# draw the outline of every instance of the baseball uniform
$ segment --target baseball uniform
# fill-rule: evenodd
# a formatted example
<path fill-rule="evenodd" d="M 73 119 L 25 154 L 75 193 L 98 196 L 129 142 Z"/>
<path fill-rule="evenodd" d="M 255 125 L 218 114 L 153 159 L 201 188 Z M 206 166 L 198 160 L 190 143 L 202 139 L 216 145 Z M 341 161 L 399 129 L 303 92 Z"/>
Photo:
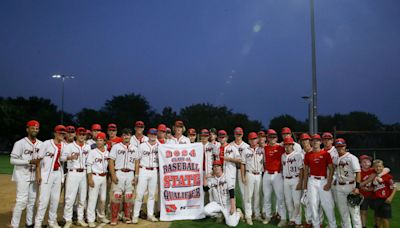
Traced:
<path fill-rule="evenodd" d="M 178 138 L 175 137 L 175 136 L 171 138 L 166 140 L 166 144 L 189 144 L 191 143 L 189 138 L 183 135 Z"/>
<path fill-rule="evenodd" d="M 299 143 L 295 142 L 294 142 L 293 146 L 295 154 L 296 153 L 304 153 L 304 151 Z M 284 146 L 284 143 L 282 142 L 279 144 L 282 146 Z"/>
<path fill-rule="evenodd" d="M 244 200 L 245 214 L 246 218 L 251 218 L 253 213 L 253 207 L 254 209 L 254 213 L 256 218 L 261 216 L 260 207 L 260 203 L 262 180 L 262 174 L 264 170 L 263 168 L 264 162 L 264 151 L 262 147 L 251 148 L 249 145 L 247 148 L 243 150 L 242 155 L 242 162 L 245 166 L 246 178 L 246 184 L 244 187 Z"/>
<path fill-rule="evenodd" d="M 392 213 L 391 204 L 389 204 L 385 203 L 385 200 L 392 194 L 395 189 L 393 178 L 390 174 L 386 174 L 379 177 L 379 176 L 375 178 L 373 182 L 374 194 L 374 203 L 375 217 L 387 219 L 389 219 L 392 217 Z"/>
<path fill-rule="evenodd" d="M 330 228 L 336 228 L 336 221 L 334 211 L 334 205 L 332 193 L 330 190 L 326 192 L 323 188 L 327 183 L 327 168 L 329 164 L 332 164 L 332 159 L 328 152 L 322 150 L 318 152 L 310 152 L 305 155 L 304 163 L 309 169 L 309 174 L 307 186 L 308 194 L 308 201 L 310 205 L 312 212 L 312 222 L 314 227 L 320 227 L 320 222 L 319 212 L 319 208 L 320 204 L 321 204 L 329 223 Z"/>
<path fill-rule="evenodd" d="M 118 179 L 118 184 L 112 183 L 111 191 L 113 192 L 111 201 L 112 201 L 111 207 L 112 209 L 112 217 L 117 217 L 119 211 L 120 203 L 124 200 L 124 208 L 125 218 L 131 220 L 131 212 L 133 204 L 133 195 L 134 191 L 132 183 L 134 178 L 135 162 L 138 158 L 138 148 L 132 144 L 126 145 L 122 143 L 118 143 L 113 146 L 108 157 L 116 162 L 114 166 L 116 176 Z"/>
<path fill-rule="evenodd" d="M 335 162 L 336 172 L 336 185 L 335 192 L 336 196 L 337 204 L 341 218 L 342 227 L 353 227 L 360 228 L 362 227 L 360 213 L 360 207 L 358 206 L 352 207 L 347 204 L 347 196 L 354 190 L 356 183 L 356 173 L 362 172 L 361 170 L 358 158 L 352 154 L 348 152 L 343 155 L 338 157 Z"/>
<path fill-rule="evenodd" d="M 272 191 L 274 191 L 276 198 L 277 207 L 279 215 L 281 216 L 281 220 L 286 221 L 286 211 L 284 199 L 283 186 L 282 170 L 281 157 L 285 150 L 284 148 L 278 144 L 272 145 L 267 144 L 264 148 L 264 166 L 263 187 L 263 193 L 264 199 L 263 210 L 267 218 L 271 218 L 272 214 L 271 204 L 272 205 L 271 199 Z"/>
<path fill-rule="evenodd" d="M 148 137 L 144 135 L 140 138 L 136 138 L 138 137 L 135 135 L 133 135 L 130 140 L 130 145 L 132 145 L 138 147 L 139 147 L 139 145 L 143 143 L 148 141 Z"/>
<path fill-rule="evenodd" d="M 26 207 L 26 225 L 33 225 L 33 213 L 36 197 L 37 188 L 35 180 L 36 165 L 30 164 L 30 160 L 37 158 L 39 150 L 43 142 L 37 139 L 32 142 L 28 137 L 24 137 L 26 138 L 21 139 L 14 144 L 10 157 L 10 162 L 14 167 L 12 177 L 12 181 L 16 182 L 17 191 L 16 196 L 16 203 L 13 212 L 11 223 L 11 227 L 19 227 L 22 212 Z"/>
<path fill-rule="evenodd" d="M 226 178 L 226 174 L 221 174 L 223 175 L 219 177 L 215 176 L 208 178 L 207 182 L 208 188 L 205 188 L 205 190 L 208 190 L 210 195 L 212 195 L 213 201 L 208 204 L 204 206 L 204 211 L 206 216 L 217 217 L 222 213 L 225 219 L 227 226 L 234 227 L 238 225 L 240 218 L 240 214 L 236 211 L 231 216 L 230 211 L 231 204 L 230 203 L 230 196 L 229 191 L 234 191 L 235 187 L 235 182 L 233 182 L 231 178 Z"/>
<path fill-rule="evenodd" d="M 226 146 L 221 146 L 214 151 L 218 154 L 214 154 L 214 160 L 221 160 L 223 169 L 223 171 L 227 179 L 231 179 L 236 184 L 237 167 L 236 163 L 226 161 L 225 158 L 242 159 L 237 148 L 229 144 L 224 145 Z M 220 157 L 224 155 L 224 158 Z"/>
<path fill-rule="evenodd" d="M 246 143 L 242 141 L 239 145 L 234 141 L 230 143 L 230 145 L 236 147 L 237 151 L 238 150 L 240 157 L 242 157 L 242 153 L 245 149 L 249 147 L 249 144 Z M 237 171 L 237 175 L 239 186 L 240 192 L 243 200 L 244 198 L 244 186 L 240 172 L 240 168 L 238 168 Z"/>
<path fill-rule="evenodd" d="M 153 217 L 154 215 L 155 194 L 157 189 L 158 179 L 158 171 L 159 167 L 158 154 L 158 142 L 152 145 L 148 142 L 144 142 L 139 147 L 138 158 L 140 161 L 140 165 L 137 188 L 137 192 L 135 200 L 134 211 L 133 218 L 138 217 L 143 200 L 144 195 L 147 189 L 148 192 L 147 211 L 148 217 Z"/>
<path fill-rule="evenodd" d="M 89 223 L 93 223 L 96 218 L 96 210 L 95 212 L 97 201 L 100 196 L 100 203 L 99 207 L 97 211 L 98 212 L 97 216 L 101 219 L 105 218 L 105 208 L 107 189 L 107 179 L 109 152 L 106 150 L 102 151 L 97 148 L 90 150 L 87 159 L 87 173 L 92 173 L 92 178 L 94 183 L 94 187 L 89 187 L 89 195 L 87 209 L 87 219 Z"/>
<path fill-rule="evenodd" d="M 296 152 L 294 151 L 290 153 L 284 153 L 281 159 L 283 168 L 284 188 L 284 196 L 289 216 L 289 220 L 297 225 L 301 225 L 301 207 L 300 209 L 301 190 L 296 190 L 296 188 L 299 183 L 299 179 L 300 173 L 303 168 L 303 157 L 302 153 Z"/>
<path fill-rule="evenodd" d="M 51 139 L 45 141 L 42 145 L 38 153 L 38 158 L 41 159 L 40 163 L 41 179 L 39 199 L 36 217 L 35 218 L 35 227 L 41 227 L 42 222 L 44 218 L 49 202 L 50 201 L 49 215 L 48 219 L 48 223 L 52 225 L 57 224 L 57 211 L 61 189 L 61 185 L 63 182 L 63 170 L 61 166 L 60 158 L 65 145 L 64 143 L 55 144 L 55 140 Z"/>
<path fill-rule="evenodd" d="M 79 196 L 79 200 L 77 210 L 78 221 L 84 221 L 84 211 L 86 203 L 87 193 L 86 161 L 88 154 L 90 150 L 90 146 L 86 144 L 79 145 L 76 141 L 65 146 L 65 148 L 61 156 L 61 161 L 67 162 L 67 168 L 68 172 L 66 180 L 65 189 L 65 198 L 64 217 L 65 221 L 72 221 L 73 209 L 74 203 L 76 199 L 77 193 Z M 77 155 L 79 157 L 75 160 L 68 160 L 66 158 Z"/>

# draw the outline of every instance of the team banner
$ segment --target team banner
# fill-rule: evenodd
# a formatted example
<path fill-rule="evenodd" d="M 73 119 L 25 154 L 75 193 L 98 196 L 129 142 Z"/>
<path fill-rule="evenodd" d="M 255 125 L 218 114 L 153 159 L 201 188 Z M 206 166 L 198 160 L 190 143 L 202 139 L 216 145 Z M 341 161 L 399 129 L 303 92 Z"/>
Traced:
<path fill-rule="evenodd" d="M 160 221 L 187 220 L 201 219 L 205 217 L 203 212 L 204 202 L 204 193 L 202 188 L 203 184 L 203 147 L 201 143 L 196 143 L 192 144 L 163 144 L 158 147 L 160 175 Z"/>

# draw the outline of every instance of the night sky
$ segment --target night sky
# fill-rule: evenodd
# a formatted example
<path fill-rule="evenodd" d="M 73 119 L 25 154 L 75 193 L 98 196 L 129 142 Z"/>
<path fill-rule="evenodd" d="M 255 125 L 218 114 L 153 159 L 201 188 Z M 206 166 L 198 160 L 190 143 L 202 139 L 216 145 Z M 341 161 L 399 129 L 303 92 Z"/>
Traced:
<path fill-rule="evenodd" d="M 225 105 L 237 112 L 245 113 L 267 125 L 270 119 L 281 114 L 290 114 L 303 121 L 307 116 L 307 103 L 300 97 L 311 94 L 311 46 L 309 0 L 219 0 L 197 1 L 180 0 L 158 1 L 148 0 L 116 1 L 35 1 L 1 0 L 0 5 L 0 97 L 35 96 L 50 98 L 55 104 L 60 105 L 61 98 L 61 81 L 50 77 L 54 74 L 72 75 L 77 78 L 65 81 L 65 111 L 75 113 L 85 107 L 97 109 L 113 96 L 134 92 L 144 95 L 156 111 L 161 111 L 164 106 L 172 106 L 177 112 L 181 108 L 192 104 L 206 102 L 216 105 Z M 315 6 L 318 91 L 319 95 L 319 114 L 347 113 L 356 110 L 374 113 L 385 123 L 399 122 L 400 110 L 399 88 L 400 64 L 400 0 L 316 0 Z"/>

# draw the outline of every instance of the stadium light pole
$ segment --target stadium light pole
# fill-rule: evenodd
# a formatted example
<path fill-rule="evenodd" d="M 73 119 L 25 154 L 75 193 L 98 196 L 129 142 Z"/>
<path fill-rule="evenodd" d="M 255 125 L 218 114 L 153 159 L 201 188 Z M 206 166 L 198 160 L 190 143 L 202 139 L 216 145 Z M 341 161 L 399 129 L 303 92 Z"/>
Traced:
<path fill-rule="evenodd" d="M 312 119 L 313 123 L 311 132 L 309 133 L 314 134 L 318 133 L 318 126 L 317 105 L 317 88 L 316 67 L 316 57 L 315 36 L 315 28 L 314 7 L 314 0 L 310 0 L 310 15 L 311 29 L 312 57 L 312 97 L 311 101 L 312 109 Z"/>
<path fill-rule="evenodd" d="M 63 124 L 64 112 L 64 85 L 65 79 L 72 79 L 76 78 L 74 76 L 70 76 L 58 74 L 54 75 L 52 75 L 52 78 L 56 79 L 60 79 L 62 80 L 62 84 L 61 101 L 61 124 Z"/>
<path fill-rule="evenodd" d="M 312 97 L 308 96 L 304 96 L 300 98 L 304 99 L 308 104 L 308 117 L 309 127 L 309 131 L 311 134 L 313 127 L 313 119 L 312 114 L 313 110 L 312 105 Z"/>

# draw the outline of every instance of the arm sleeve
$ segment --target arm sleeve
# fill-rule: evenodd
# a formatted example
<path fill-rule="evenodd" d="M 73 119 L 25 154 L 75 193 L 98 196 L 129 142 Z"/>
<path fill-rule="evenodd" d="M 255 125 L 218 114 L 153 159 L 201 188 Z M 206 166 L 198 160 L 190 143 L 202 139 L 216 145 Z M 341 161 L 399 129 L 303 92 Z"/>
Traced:
<path fill-rule="evenodd" d="M 235 196 L 234 189 L 230 189 L 229 192 L 230 199 L 235 198 Z"/>
<path fill-rule="evenodd" d="M 210 191 L 208 190 L 210 189 L 209 186 L 203 186 L 203 188 L 204 192 Z"/>
<path fill-rule="evenodd" d="M 10 159 L 10 163 L 13 165 L 28 165 L 29 163 L 29 161 L 15 158 L 11 157 Z"/>
<path fill-rule="evenodd" d="M 21 159 L 22 157 L 22 148 L 21 143 L 17 142 L 16 142 L 13 147 L 12 151 L 10 155 L 10 163 L 13 165 L 25 165 L 29 164 L 29 161 Z"/>

